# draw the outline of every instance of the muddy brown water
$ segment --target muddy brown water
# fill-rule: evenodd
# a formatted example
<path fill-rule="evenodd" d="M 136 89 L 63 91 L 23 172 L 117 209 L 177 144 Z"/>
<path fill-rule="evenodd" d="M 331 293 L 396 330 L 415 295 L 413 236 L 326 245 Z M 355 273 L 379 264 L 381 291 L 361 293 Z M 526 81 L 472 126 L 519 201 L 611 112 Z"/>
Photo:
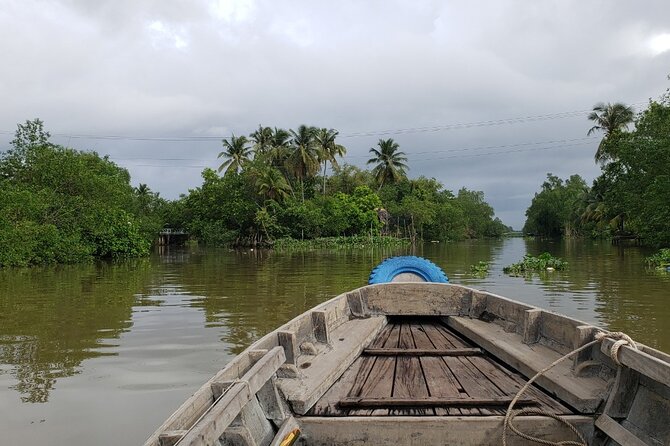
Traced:
<path fill-rule="evenodd" d="M 170 249 L 142 260 L 44 268 L 0 270 L 0 445 L 101 445 L 140 444 L 188 396 L 235 355 L 264 334 L 315 305 L 342 292 L 365 284 L 370 270 L 384 258 L 396 254 L 421 254 L 443 267 L 452 282 L 469 285 L 631 334 L 635 339 L 665 351 L 670 351 L 670 274 L 646 269 L 643 260 L 650 252 L 634 247 L 621 249 L 604 242 L 544 242 L 512 238 L 497 241 L 427 244 L 412 250 L 367 249 L 303 252 L 236 251 L 202 248 Z M 569 271 L 537 274 L 529 277 L 510 277 L 502 273 L 502 267 L 521 259 L 525 253 L 538 254 L 546 250 L 569 261 Z M 490 272 L 484 277 L 472 277 L 469 266 L 480 261 L 491 261 Z"/>

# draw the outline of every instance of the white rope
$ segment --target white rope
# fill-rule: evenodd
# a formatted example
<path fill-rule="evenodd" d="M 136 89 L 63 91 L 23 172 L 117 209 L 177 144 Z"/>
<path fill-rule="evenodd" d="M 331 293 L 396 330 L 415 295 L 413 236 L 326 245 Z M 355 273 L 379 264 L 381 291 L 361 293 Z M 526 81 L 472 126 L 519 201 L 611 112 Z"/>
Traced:
<path fill-rule="evenodd" d="M 512 410 L 522 394 L 531 386 L 533 382 L 552 368 L 566 359 L 600 342 L 606 338 L 616 339 L 609 351 L 609 355 L 619 367 L 621 364 L 618 358 L 618 352 L 621 346 L 628 345 L 632 348 L 638 349 L 637 344 L 627 335 L 621 332 L 600 332 L 595 335 L 596 339 L 576 349 L 556 360 L 533 376 L 517 393 L 508 407 L 505 416 L 502 437 L 502 442 L 503 446 L 507 446 L 507 431 L 510 430 L 520 437 L 533 442 L 550 446 L 588 446 L 588 444 L 576 427 L 564 418 L 550 412 L 533 409 L 523 409 L 516 411 Z M 520 415 L 536 415 L 548 417 L 556 420 L 565 425 L 578 437 L 579 441 L 569 440 L 555 442 L 535 437 L 522 432 L 512 423 L 515 417 Z"/>

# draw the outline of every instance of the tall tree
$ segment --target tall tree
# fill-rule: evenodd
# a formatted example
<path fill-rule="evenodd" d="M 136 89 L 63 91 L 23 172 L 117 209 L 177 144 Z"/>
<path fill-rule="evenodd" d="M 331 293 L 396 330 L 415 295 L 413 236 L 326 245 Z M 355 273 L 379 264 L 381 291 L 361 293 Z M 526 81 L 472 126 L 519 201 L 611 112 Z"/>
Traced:
<path fill-rule="evenodd" d="M 339 132 L 333 129 L 320 128 L 316 133 L 315 140 L 319 150 L 318 155 L 320 162 L 323 162 L 323 185 L 322 192 L 325 196 L 326 190 L 326 177 L 327 163 L 330 162 L 333 167 L 338 167 L 337 156 L 342 157 L 346 152 L 346 147 L 336 143 L 336 138 Z"/>
<path fill-rule="evenodd" d="M 255 156 L 264 155 L 270 152 L 273 146 L 273 132 L 272 128 L 259 125 L 259 127 L 257 130 L 250 134 L 250 138 L 253 143 L 253 149 Z"/>
<path fill-rule="evenodd" d="M 304 188 L 304 179 L 311 177 L 318 171 L 320 165 L 317 148 L 314 137 L 315 133 L 315 128 L 302 125 L 295 131 L 290 129 L 291 139 L 290 148 L 291 152 L 288 161 L 289 169 L 300 182 L 303 203 L 305 197 Z"/>
<path fill-rule="evenodd" d="M 399 151 L 399 145 L 391 138 L 386 140 L 380 139 L 378 143 L 379 150 L 372 148 L 368 151 L 373 154 L 373 157 L 367 161 L 367 164 L 376 164 L 372 171 L 379 185 L 379 190 L 384 184 L 396 182 L 406 176 L 406 171 L 408 167 L 405 163 L 407 159 L 404 152 Z"/>
<path fill-rule="evenodd" d="M 230 139 L 223 139 L 222 143 L 225 150 L 219 153 L 218 158 L 224 158 L 226 159 L 221 165 L 218 170 L 220 172 L 226 168 L 225 175 L 238 173 L 250 159 L 249 156 L 251 152 L 250 148 L 247 146 L 248 142 L 247 138 L 245 136 L 235 137 L 233 134 Z"/>
<path fill-rule="evenodd" d="M 610 160 L 616 159 L 617 155 L 614 152 L 613 146 L 608 146 L 607 140 L 613 133 L 627 129 L 629 124 L 633 123 L 634 115 L 634 108 L 618 102 L 613 104 L 609 103 L 599 103 L 594 106 L 592 111 L 587 118 L 596 124 L 588 131 L 587 135 L 591 135 L 597 131 L 602 131 L 604 136 L 599 145 L 595 155 L 595 161 L 599 163 L 603 164 Z"/>
<path fill-rule="evenodd" d="M 266 165 L 253 172 L 253 177 L 257 192 L 266 199 L 279 201 L 289 196 L 292 191 L 290 186 L 283 174 L 277 169 L 271 166 Z"/>

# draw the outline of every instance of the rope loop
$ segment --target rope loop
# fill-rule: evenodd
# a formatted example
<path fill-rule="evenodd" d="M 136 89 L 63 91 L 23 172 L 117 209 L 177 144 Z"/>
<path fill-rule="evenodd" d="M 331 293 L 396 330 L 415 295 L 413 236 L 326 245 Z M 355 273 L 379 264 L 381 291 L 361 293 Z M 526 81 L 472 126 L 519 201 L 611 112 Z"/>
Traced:
<path fill-rule="evenodd" d="M 619 350 L 622 346 L 627 345 L 633 349 L 638 350 L 638 346 L 629 336 L 622 332 L 600 332 L 596 334 L 595 338 L 597 341 L 601 341 L 605 338 L 610 338 L 615 340 L 609 351 L 609 355 L 616 365 L 621 366 L 621 364 L 618 358 L 618 354 Z"/>
<path fill-rule="evenodd" d="M 616 339 L 609 351 L 610 356 L 615 363 L 620 366 L 621 364 L 618 359 L 618 352 L 622 345 L 629 345 L 631 348 L 638 349 L 637 345 L 629 336 L 622 332 L 609 332 L 601 331 L 595 335 L 595 339 L 568 353 L 555 361 L 540 371 L 527 382 L 517 393 L 508 407 L 505 416 L 502 435 L 502 445 L 507 446 L 507 431 L 510 430 L 520 437 L 533 442 L 550 446 L 588 446 L 588 444 L 575 426 L 565 419 L 553 413 L 534 409 L 523 409 L 515 411 L 513 409 L 515 405 L 523 393 L 531 386 L 533 382 L 552 368 L 563 361 L 582 351 L 587 349 L 607 338 Z M 522 432 L 511 422 L 519 415 L 537 415 L 552 418 L 569 427 L 572 432 L 580 439 L 576 441 L 569 440 L 556 442 L 535 437 Z"/>

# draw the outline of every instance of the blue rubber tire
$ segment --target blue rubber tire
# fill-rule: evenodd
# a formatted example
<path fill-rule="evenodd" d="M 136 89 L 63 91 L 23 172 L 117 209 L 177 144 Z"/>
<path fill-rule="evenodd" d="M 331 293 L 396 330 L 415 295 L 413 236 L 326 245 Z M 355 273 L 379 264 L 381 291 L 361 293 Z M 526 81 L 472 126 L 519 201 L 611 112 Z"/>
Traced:
<path fill-rule="evenodd" d="M 404 273 L 411 273 L 420 276 L 425 282 L 448 283 L 448 279 L 443 270 L 432 262 L 422 257 L 410 256 L 399 256 L 386 259 L 372 270 L 369 279 L 369 284 L 389 283 L 398 275 Z"/>

